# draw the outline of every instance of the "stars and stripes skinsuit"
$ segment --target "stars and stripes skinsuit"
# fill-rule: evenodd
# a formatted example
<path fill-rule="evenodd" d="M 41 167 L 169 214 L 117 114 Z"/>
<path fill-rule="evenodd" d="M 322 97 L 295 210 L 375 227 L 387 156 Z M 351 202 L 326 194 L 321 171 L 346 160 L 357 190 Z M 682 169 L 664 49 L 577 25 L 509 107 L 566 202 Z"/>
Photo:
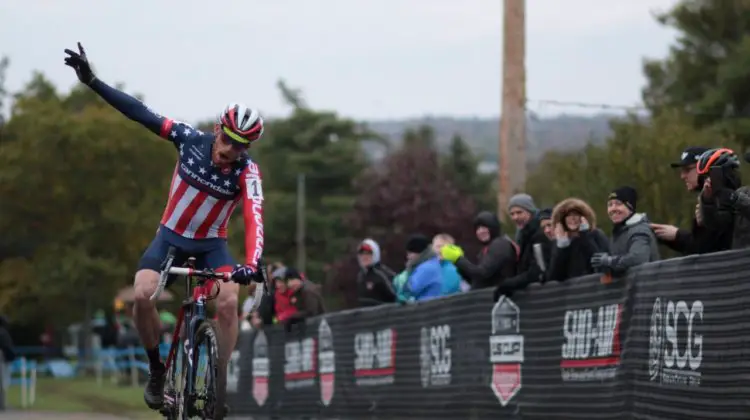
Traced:
<path fill-rule="evenodd" d="M 235 262 L 229 253 L 227 242 L 227 224 L 236 206 L 242 202 L 245 230 L 246 263 L 255 269 L 262 254 L 264 242 L 262 177 L 258 167 L 249 157 L 244 156 L 230 166 L 222 168 L 213 165 L 211 156 L 214 134 L 202 132 L 185 123 L 161 116 L 147 107 L 140 101 L 96 79 L 91 83 L 91 88 L 106 101 L 128 118 L 141 124 L 159 136 L 173 143 L 179 152 L 179 158 L 172 177 L 168 201 L 156 236 L 141 258 L 139 269 L 159 270 L 170 246 L 174 246 L 178 251 L 175 263 L 180 264 L 189 256 L 195 256 L 199 267 L 230 271 Z"/>

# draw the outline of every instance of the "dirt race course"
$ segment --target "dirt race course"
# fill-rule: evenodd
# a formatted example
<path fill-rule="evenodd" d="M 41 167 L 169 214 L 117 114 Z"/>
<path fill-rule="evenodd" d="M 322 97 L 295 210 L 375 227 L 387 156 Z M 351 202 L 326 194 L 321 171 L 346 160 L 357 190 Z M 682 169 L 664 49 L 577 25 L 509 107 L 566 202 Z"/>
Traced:
<path fill-rule="evenodd" d="M 92 420 L 96 419 L 101 420 L 122 420 L 129 419 L 132 417 L 123 417 L 94 413 L 68 413 L 34 412 L 15 412 L 11 411 L 0 413 L 0 419 L 5 420 L 75 420 Z"/>

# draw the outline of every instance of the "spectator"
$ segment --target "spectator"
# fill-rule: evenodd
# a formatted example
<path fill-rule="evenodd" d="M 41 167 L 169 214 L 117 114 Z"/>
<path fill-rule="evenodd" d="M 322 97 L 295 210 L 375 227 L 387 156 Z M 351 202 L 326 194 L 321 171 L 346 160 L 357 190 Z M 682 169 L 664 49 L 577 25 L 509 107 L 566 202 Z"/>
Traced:
<path fill-rule="evenodd" d="M 609 195 L 607 205 L 607 213 L 614 225 L 612 238 L 610 244 L 610 253 L 603 252 L 594 254 L 591 259 L 591 264 L 595 271 L 616 275 L 622 275 L 629 269 L 638 265 L 659 260 L 658 244 L 655 236 L 650 227 L 645 214 L 636 213 L 637 193 L 633 187 L 624 186 L 616 189 Z"/>
<path fill-rule="evenodd" d="M 704 186 L 700 199 L 702 215 L 706 226 L 711 229 L 732 229 L 732 249 L 750 248 L 750 187 L 741 186 L 741 178 L 738 170 L 739 166 L 739 161 L 736 155 L 730 149 L 715 149 L 708 151 L 702 155 L 698 166 L 698 172 L 706 176 Z M 710 174 L 711 168 L 720 168 L 721 185 L 715 185 Z M 750 163 L 750 156 L 746 155 L 745 159 Z"/>
<path fill-rule="evenodd" d="M 691 229 L 679 229 L 675 226 L 662 224 L 651 224 L 652 229 L 660 242 L 679 253 L 686 255 L 716 252 L 731 249 L 732 243 L 732 224 L 710 228 L 702 224 L 700 210 L 700 205 L 696 205 L 697 210 L 693 219 Z M 702 190 L 706 176 L 698 174 L 696 165 L 702 154 L 709 149 L 702 147 L 688 147 L 683 152 L 679 162 L 671 163 L 672 168 L 680 168 L 680 178 L 685 184 L 688 191 L 698 193 Z"/>
<path fill-rule="evenodd" d="M 518 273 L 524 273 L 535 267 L 539 268 L 535 261 L 533 248 L 536 243 L 546 247 L 549 241 L 541 228 L 541 221 L 539 212 L 531 196 L 527 194 L 518 194 L 510 198 L 508 209 L 509 216 L 516 226 L 517 230 L 516 235 L 516 242 L 519 248 L 519 260 L 517 270 Z"/>
<path fill-rule="evenodd" d="M 591 265 L 591 258 L 595 253 L 609 252 L 609 241 L 606 235 L 596 227 L 596 215 L 590 206 L 582 200 L 574 198 L 568 198 L 557 205 L 554 210 L 552 220 L 555 227 L 555 243 L 549 268 L 546 278 L 550 280 L 562 281 L 572 278 L 594 273 L 594 269 Z"/>
<path fill-rule="evenodd" d="M 0 314 L 0 351 L 2 351 L 4 361 L 7 363 L 14 361 L 17 355 L 16 354 L 15 347 L 13 341 L 9 332 L 9 324 L 7 318 Z M 2 384 L 2 379 L 5 379 L 0 377 L 0 387 Z M 0 363 L 2 363 L 1 359 Z"/>
<path fill-rule="evenodd" d="M 516 226 L 517 230 L 516 235 L 517 246 L 519 251 L 517 269 L 517 275 L 508 279 L 497 286 L 494 293 L 493 297 L 496 302 L 501 295 L 511 295 L 514 291 L 523 289 L 533 282 L 541 282 L 545 280 L 544 273 L 549 264 L 551 257 L 551 242 L 544 232 L 541 220 L 547 216 L 538 210 L 531 196 L 527 194 L 516 194 L 509 200 L 508 209 L 509 216 Z"/>
<path fill-rule="evenodd" d="M 441 294 L 444 296 L 453 294 L 461 291 L 461 282 L 465 282 L 459 274 L 454 264 L 444 259 L 440 255 L 440 251 L 443 246 L 449 244 L 455 244 L 454 238 L 448 234 L 443 233 L 435 236 L 432 242 L 432 250 L 437 255 L 440 262 L 442 278 L 442 289 Z"/>
<path fill-rule="evenodd" d="M 361 242 L 357 251 L 357 256 L 360 269 L 357 277 L 358 297 L 360 306 L 375 306 L 386 303 L 393 303 L 396 299 L 396 292 L 393 286 L 393 280 L 395 276 L 395 272 L 381 262 L 381 250 L 379 244 L 372 239 L 368 238 Z"/>
<path fill-rule="evenodd" d="M 552 217 L 553 209 L 546 208 L 539 211 L 540 226 L 542 230 L 545 235 L 550 241 L 554 241 L 555 239 L 554 225 L 552 221 Z"/>
<path fill-rule="evenodd" d="M 287 290 L 290 294 L 290 302 L 295 309 L 294 312 L 286 312 L 281 314 L 277 314 L 280 323 L 284 323 L 288 327 L 295 323 L 302 322 L 307 318 L 316 316 L 325 313 L 323 299 L 318 286 L 308 280 L 304 280 L 298 271 L 291 267 L 286 267 L 284 277 L 286 284 Z"/>
<path fill-rule="evenodd" d="M 442 290 L 442 272 L 439 260 L 436 254 L 432 251 L 430 239 L 425 236 L 420 234 L 415 234 L 410 237 L 406 244 L 406 255 L 407 259 L 406 268 L 399 278 L 397 292 L 399 296 L 399 301 L 420 301 L 427 300 L 441 296 Z"/>
<path fill-rule="evenodd" d="M 516 274 L 517 251 L 513 243 L 507 236 L 501 235 L 501 226 L 497 217 L 492 213 L 484 211 L 478 214 L 474 221 L 474 225 L 476 237 L 484 245 L 477 258 L 478 264 L 471 263 L 463 254 L 463 250 L 455 245 L 446 245 L 442 247 L 441 252 L 442 258 L 455 264 L 461 276 L 469 282 L 473 289 L 495 287 L 503 281 Z"/>

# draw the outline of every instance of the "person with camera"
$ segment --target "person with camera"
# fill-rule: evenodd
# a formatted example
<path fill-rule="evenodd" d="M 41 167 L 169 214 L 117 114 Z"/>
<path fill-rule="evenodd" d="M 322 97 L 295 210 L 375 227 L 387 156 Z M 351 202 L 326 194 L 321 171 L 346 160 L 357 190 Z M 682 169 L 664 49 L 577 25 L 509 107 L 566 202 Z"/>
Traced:
<path fill-rule="evenodd" d="M 742 186 L 741 177 L 739 171 L 740 162 L 738 157 L 731 149 L 725 148 L 710 149 L 702 155 L 697 165 L 698 174 L 706 176 L 700 199 L 700 210 L 702 217 L 702 222 L 711 229 L 732 229 L 732 249 L 750 248 L 750 187 Z M 748 160 L 748 156 L 744 157 Z"/>
<path fill-rule="evenodd" d="M 721 228 L 709 227 L 705 225 L 700 207 L 699 197 L 696 200 L 695 210 L 690 229 L 679 228 L 673 225 L 652 223 L 650 226 L 660 243 L 683 255 L 701 254 L 722 251 L 731 249 L 732 243 L 732 224 Z M 694 192 L 699 196 L 708 177 L 706 174 L 698 174 L 697 165 L 702 155 L 710 149 L 703 147 L 688 147 L 682 153 L 679 161 L 671 164 L 673 168 L 679 169 L 680 178 L 685 184 L 688 191 Z"/>

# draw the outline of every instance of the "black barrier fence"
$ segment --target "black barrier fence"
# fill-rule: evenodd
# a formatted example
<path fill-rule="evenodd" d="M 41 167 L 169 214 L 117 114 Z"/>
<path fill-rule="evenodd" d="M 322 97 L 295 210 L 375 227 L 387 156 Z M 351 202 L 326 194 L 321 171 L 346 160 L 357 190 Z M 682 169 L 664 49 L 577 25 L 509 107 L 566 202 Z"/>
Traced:
<path fill-rule="evenodd" d="M 610 284 L 602 284 L 598 275 L 535 286 L 494 303 L 490 291 L 482 290 L 413 305 L 393 305 L 330 314 L 307 322 L 290 333 L 276 327 L 242 335 L 230 374 L 229 398 L 233 414 L 262 418 L 413 419 L 750 419 L 750 251 L 740 251 L 689 257 L 645 265 Z"/>

